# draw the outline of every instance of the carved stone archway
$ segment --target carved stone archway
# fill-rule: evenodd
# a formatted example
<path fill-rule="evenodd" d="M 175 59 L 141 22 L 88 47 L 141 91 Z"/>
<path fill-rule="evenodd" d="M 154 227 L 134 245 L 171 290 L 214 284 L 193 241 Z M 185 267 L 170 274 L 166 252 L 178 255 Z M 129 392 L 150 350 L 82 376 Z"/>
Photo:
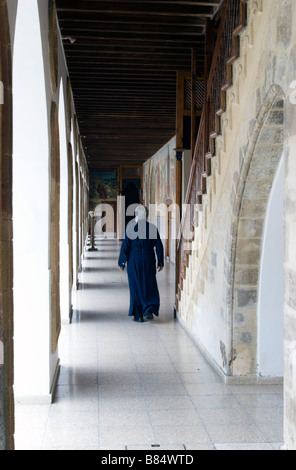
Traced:
<path fill-rule="evenodd" d="M 232 340 L 231 349 L 231 359 L 229 363 L 229 375 L 236 377 L 248 377 L 257 380 L 257 341 L 258 325 L 257 310 L 260 266 L 263 230 L 266 211 L 271 189 L 283 150 L 284 114 L 282 91 L 279 87 L 273 86 L 270 91 L 261 110 L 258 115 L 252 133 L 252 138 L 249 142 L 241 172 L 237 198 L 234 212 L 232 257 L 233 275 L 232 295 L 231 336 Z"/>

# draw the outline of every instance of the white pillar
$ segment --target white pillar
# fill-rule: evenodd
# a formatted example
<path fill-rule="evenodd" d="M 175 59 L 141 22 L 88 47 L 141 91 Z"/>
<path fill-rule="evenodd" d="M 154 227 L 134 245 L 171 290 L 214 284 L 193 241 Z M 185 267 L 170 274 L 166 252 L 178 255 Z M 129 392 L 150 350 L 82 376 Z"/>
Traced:
<path fill-rule="evenodd" d="M 49 148 L 46 94 L 38 5 L 36 0 L 18 1 L 13 69 L 13 131 L 13 207 L 14 241 L 14 318 L 15 340 L 15 396 L 17 401 L 47 403 L 51 401 L 51 386 L 58 362 L 57 353 L 51 354 L 50 329 L 50 287 L 49 264 Z"/>

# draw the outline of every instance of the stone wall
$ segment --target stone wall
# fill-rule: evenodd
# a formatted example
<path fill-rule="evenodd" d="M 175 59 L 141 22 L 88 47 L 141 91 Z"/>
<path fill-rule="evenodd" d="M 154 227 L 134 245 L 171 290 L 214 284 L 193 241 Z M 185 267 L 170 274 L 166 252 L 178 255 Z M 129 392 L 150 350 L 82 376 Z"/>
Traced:
<path fill-rule="evenodd" d="M 296 4 L 292 1 L 265 0 L 257 1 L 248 1 L 248 25 L 240 34 L 240 56 L 233 65 L 233 85 L 227 92 L 227 110 L 221 117 L 222 134 L 216 138 L 216 153 L 212 160 L 212 172 L 207 181 L 207 194 L 203 196 L 203 202 L 201 210 L 179 304 L 178 318 L 213 364 L 229 382 L 258 382 L 258 347 L 257 340 L 258 318 L 257 306 L 263 226 L 267 204 L 273 180 L 283 149 L 285 153 L 285 217 L 286 221 L 285 304 L 286 331 L 285 348 L 286 443 L 288 448 L 295 448 L 296 423 L 295 354 L 296 339 L 295 318 L 295 233 L 296 229 L 295 210 L 295 189 L 296 184 L 295 163 L 296 108 L 295 102 L 295 89 L 291 83 L 296 77 L 296 14 Z"/>
<path fill-rule="evenodd" d="M 238 184 L 234 214 L 235 220 L 232 234 L 233 244 L 230 260 L 232 264 L 231 277 L 233 288 L 233 331 L 232 337 L 233 345 L 233 357 L 231 375 L 236 376 L 257 375 L 258 351 L 258 323 L 259 313 L 258 309 L 260 264 L 263 247 L 263 230 L 268 201 L 274 179 L 283 151 L 283 100 L 279 98 L 282 90 L 272 87 L 266 99 L 265 104 L 261 109 L 252 132 L 242 165 Z"/>

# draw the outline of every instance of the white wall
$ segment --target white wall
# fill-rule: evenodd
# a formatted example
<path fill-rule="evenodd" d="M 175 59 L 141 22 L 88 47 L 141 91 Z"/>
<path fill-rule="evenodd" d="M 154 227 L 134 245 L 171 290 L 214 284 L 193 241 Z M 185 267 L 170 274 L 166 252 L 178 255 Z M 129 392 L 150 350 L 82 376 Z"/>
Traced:
<path fill-rule="evenodd" d="M 283 158 L 282 158 L 277 171 L 271 192 L 267 210 L 263 235 L 262 247 L 258 305 L 258 372 L 259 376 L 283 377 L 284 351 L 284 238 L 284 187 Z"/>
<path fill-rule="evenodd" d="M 61 302 L 62 317 L 69 319 L 71 295 L 69 283 L 68 216 L 68 191 L 67 152 L 68 142 L 72 142 L 74 173 L 74 221 L 79 207 L 75 206 L 76 194 L 79 189 L 79 181 L 75 180 L 75 162 L 77 158 L 77 148 L 65 122 L 66 107 L 68 103 L 65 92 L 68 75 L 61 38 L 58 43 L 58 88 L 52 87 L 51 82 L 48 12 L 48 1 L 40 0 L 29 0 L 17 2 L 12 0 L 12 8 L 18 5 L 13 63 L 14 122 L 13 195 L 14 225 L 14 291 L 15 313 L 15 384 L 16 398 L 28 401 L 46 402 L 51 401 L 59 365 L 58 350 L 51 352 L 50 269 L 49 265 L 50 203 L 49 198 L 50 156 L 51 116 L 52 102 L 59 104 L 59 122 L 61 169 L 61 198 L 60 202 L 61 216 L 60 232 L 61 256 L 60 262 Z M 74 286 L 77 286 L 76 253 L 76 225 L 74 225 L 72 237 L 74 253 Z M 73 102 L 70 111 L 75 127 Z M 84 154 L 79 164 L 86 165 Z"/>

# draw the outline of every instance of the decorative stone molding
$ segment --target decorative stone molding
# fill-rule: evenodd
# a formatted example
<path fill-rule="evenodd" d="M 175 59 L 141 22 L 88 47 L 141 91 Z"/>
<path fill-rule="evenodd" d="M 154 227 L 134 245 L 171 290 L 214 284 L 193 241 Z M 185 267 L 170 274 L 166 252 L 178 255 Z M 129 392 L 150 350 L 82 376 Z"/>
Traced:
<path fill-rule="evenodd" d="M 244 38 L 247 42 L 249 48 L 252 49 L 254 46 L 254 28 L 253 23 L 250 22 L 247 29 L 246 30 L 244 35 L 243 36 L 243 40 Z"/>
<path fill-rule="evenodd" d="M 238 81 L 236 80 L 242 79 L 246 77 L 246 54 L 244 54 L 243 51 L 237 61 L 233 64 L 233 71 L 234 77 L 233 82 L 235 83 Z"/>
<path fill-rule="evenodd" d="M 263 4 L 262 0 L 252 0 L 252 2 L 250 2 L 250 9 L 253 15 L 259 14 L 258 15 L 262 14 L 263 10 Z"/>

